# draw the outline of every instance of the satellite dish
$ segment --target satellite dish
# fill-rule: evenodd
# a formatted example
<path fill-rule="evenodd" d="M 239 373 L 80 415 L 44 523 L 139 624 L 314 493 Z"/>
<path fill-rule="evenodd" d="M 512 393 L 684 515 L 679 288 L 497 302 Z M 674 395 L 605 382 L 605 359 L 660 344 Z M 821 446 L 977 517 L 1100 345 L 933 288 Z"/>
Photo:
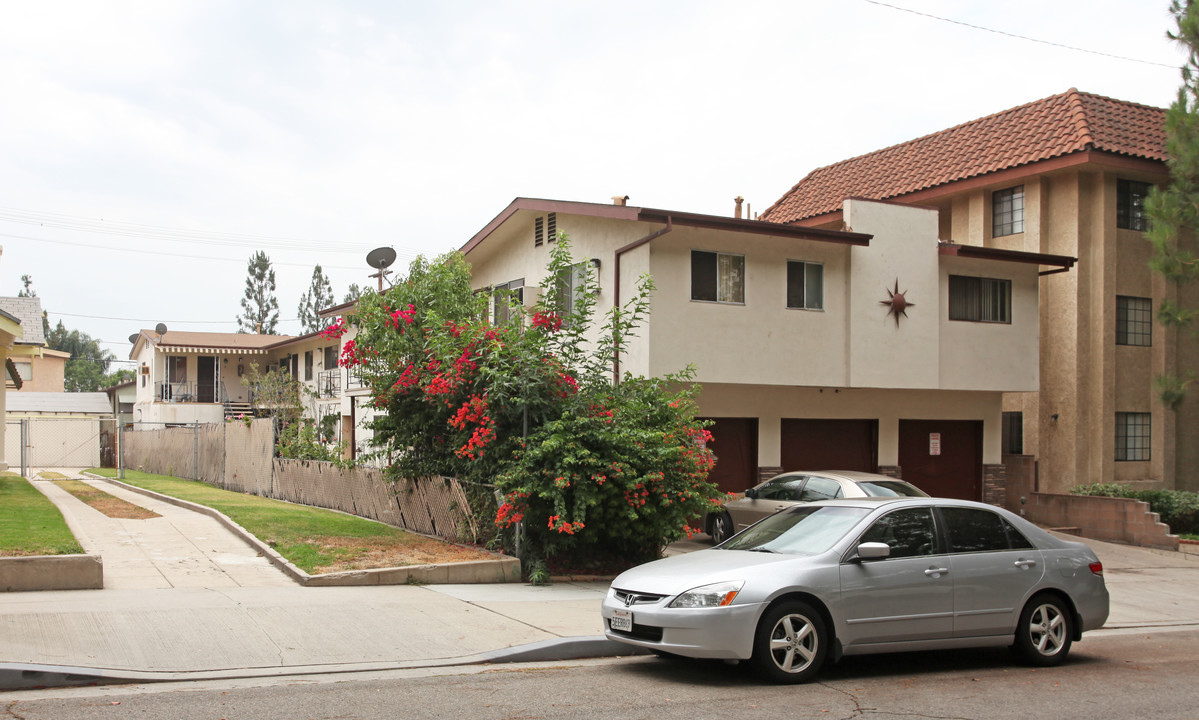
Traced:
<path fill-rule="evenodd" d="M 396 251 L 390 247 L 383 247 L 372 250 L 367 256 L 366 259 L 367 264 L 376 269 L 381 270 L 390 266 L 396 260 Z"/>
<path fill-rule="evenodd" d="M 166 334 L 168 329 L 165 323 L 159 322 L 155 328 L 155 332 L 160 336 Z"/>
<path fill-rule="evenodd" d="M 131 344 L 135 344 L 140 336 L 139 332 L 130 335 L 128 339 Z"/>

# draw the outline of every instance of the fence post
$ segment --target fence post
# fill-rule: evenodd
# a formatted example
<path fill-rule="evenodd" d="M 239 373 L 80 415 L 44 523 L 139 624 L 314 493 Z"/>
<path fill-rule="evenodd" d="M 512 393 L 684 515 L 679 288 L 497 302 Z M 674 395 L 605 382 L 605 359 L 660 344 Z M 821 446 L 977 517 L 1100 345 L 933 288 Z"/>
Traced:
<path fill-rule="evenodd" d="M 116 475 L 118 479 L 125 480 L 125 469 L 123 460 L 124 442 L 123 433 L 124 435 L 124 425 L 121 421 L 119 414 L 115 421 L 115 430 L 114 434 L 116 462 Z"/>
<path fill-rule="evenodd" d="M 199 430 L 199 423 L 193 423 L 193 480 L 200 480 L 199 467 L 199 444 L 198 440 Z"/>
<path fill-rule="evenodd" d="M 21 474 L 24 478 L 29 476 L 29 466 L 28 450 L 30 441 L 29 434 L 29 424 L 30 422 L 28 418 L 20 420 L 20 432 L 21 450 L 20 454 Z"/>

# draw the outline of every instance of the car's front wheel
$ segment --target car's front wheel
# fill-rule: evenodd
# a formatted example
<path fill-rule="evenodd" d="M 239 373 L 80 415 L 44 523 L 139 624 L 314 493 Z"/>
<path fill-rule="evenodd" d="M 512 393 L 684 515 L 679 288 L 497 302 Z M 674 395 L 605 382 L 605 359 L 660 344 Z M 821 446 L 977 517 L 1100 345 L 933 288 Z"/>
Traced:
<path fill-rule="evenodd" d="M 820 670 L 828 651 L 828 634 L 823 620 L 819 613 L 807 604 L 799 601 L 787 601 L 769 609 L 760 620 L 755 637 L 753 659 L 759 670 L 772 681 L 782 683 L 802 683 L 811 680 Z"/>
<path fill-rule="evenodd" d="M 720 544 L 733 535 L 733 525 L 731 517 L 727 511 L 720 511 L 712 516 L 710 522 L 710 534 L 714 544 Z"/>
<path fill-rule="evenodd" d="M 1068 655 L 1072 642 L 1072 617 L 1069 609 L 1063 601 L 1053 595 L 1038 595 L 1030 600 L 1022 612 L 1018 623 L 1015 640 L 1015 648 L 1022 659 L 1031 664 L 1042 666 L 1051 666 L 1063 662 Z"/>

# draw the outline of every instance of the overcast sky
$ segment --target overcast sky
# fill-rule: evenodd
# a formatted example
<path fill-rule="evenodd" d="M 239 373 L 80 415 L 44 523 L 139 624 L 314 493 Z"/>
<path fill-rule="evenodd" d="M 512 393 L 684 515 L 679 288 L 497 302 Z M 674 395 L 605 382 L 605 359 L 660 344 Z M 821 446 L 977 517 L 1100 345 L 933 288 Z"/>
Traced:
<path fill-rule="evenodd" d="M 163 321 L 174 330 L 235 332 L 250 254 L 263 249 L 276 268 L 282 333 L 300 334 L 296 308 L 318 262 L 330 277 L 339 302 L 350 283 L 371 284 L 363 257 L 374 247 L 394 246 L 401 270 L 417 254 L 436 255 L 459 247 L 517 196 L 600 202 L 625 193 L 633 205 L 730 216 L 738 194 L 760 213 L 812 169 L 1073 88 L 1164 108 L 1174 99 L 1183 55 L 1164 35 L 1172 26 L 1167 0 L 953 2 L 948 0 L 871 0 L 522 2 L 122 1 L 0 1 L 0 295 L 16 295 L 27 273 L 53 323 L 88 332 L 122 360 L 129 356 L 128 334 Z"/>

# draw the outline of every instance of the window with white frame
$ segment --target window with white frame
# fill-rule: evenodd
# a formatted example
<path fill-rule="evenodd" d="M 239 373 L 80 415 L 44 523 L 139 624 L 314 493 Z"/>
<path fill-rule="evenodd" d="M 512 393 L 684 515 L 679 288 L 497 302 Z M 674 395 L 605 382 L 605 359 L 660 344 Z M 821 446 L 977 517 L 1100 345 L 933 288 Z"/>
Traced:
<path fill-rule="evenodd" d="M 583 261 L 572 265 L 562 271 L 557 279 L 560 305 L 558 309 L 563 320 L 564 326 L 569 326 L 569 317 L 580 308 L 579 303 L 587 291 L 587 284 L 589 273 L 589 261 Z"/>
<path fill-rule="evenodd" d="M 997 237 L 1020 233 L 1024 232 L 1024 190 L 1023 185 L 996 191 L 992 195 L 992 236 Z"/>
<path fill-rule="evenodd" d="M 737 304 L 744 304 L 744 255 L 694 250 L 691 253 L 691 299 L 697 301 Z"/>
<path fill-rule="evenodd" d="M 1150 461 L 1151 431 L 1151 414 L 1136 412 L 1116 412 L 1116 436 L 1115 461 Z"/>
<path fill-rule="evenodd" d="M 823 264 L 803 261 L 787 261 L 787 308 L 794 308 L 816 310 L 823 309 Z"/>
<path fill-rule="evenodd" d="M 961 321 L 1011 323 L 1011 280 L 1001 279 L 949 275 L 949 320 Z"/>
<path fill-rule="evenodd" d="M 514 306 L 523 306 L 524 292 L 524 279 L 522 278 L 505 283 L 493 286 L 492 290 L 493 302 L 493 311 L 494 325 L 498 326 L 506 324 L 511 320 L 519 315 Z"/>
<path fill-rule="evenodd" d="M 1150 346 L 1152 342 L 1152 299 L 1117 295 L 1116 302 L 1116 344 L 1132 346 Z"/>

